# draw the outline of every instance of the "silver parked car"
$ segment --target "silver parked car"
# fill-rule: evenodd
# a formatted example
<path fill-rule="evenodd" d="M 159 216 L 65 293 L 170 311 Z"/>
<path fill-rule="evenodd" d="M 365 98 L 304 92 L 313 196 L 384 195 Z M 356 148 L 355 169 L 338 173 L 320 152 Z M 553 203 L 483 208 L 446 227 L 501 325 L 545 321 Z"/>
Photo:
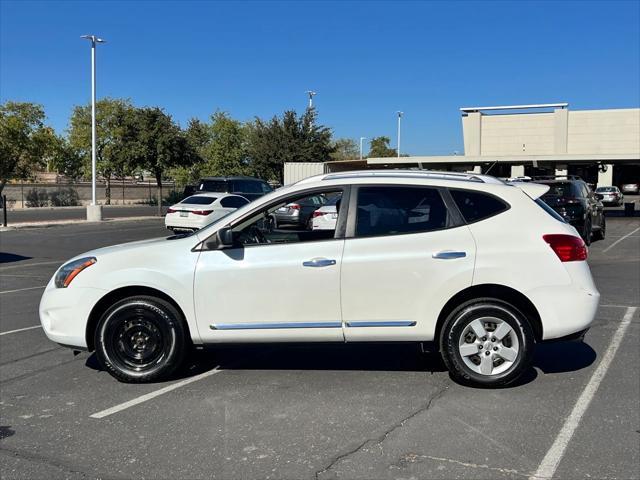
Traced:
<path fill-rule="evenodd" d="M 623 204 L 624 196 L 621 191 L 617 187 L 613 186 L 604 186 L 602 187 L 598 187 L 595 191 L 596 194 L 600 195 L 602 203 L 608 206 L 614 205 L 615 206 L 619 206 Z"/>

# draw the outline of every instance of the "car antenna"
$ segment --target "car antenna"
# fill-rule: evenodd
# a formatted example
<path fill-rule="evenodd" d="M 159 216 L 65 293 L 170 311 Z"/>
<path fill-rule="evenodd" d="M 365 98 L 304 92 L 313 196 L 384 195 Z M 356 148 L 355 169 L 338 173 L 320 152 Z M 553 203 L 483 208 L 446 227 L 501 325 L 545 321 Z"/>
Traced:
<path fill-rule="evenodd" d="M 498 162 L 499 161 L 494 161 L 494 163 L 482 174 L 487 175 L 488 175 L 491 170 Z"/>

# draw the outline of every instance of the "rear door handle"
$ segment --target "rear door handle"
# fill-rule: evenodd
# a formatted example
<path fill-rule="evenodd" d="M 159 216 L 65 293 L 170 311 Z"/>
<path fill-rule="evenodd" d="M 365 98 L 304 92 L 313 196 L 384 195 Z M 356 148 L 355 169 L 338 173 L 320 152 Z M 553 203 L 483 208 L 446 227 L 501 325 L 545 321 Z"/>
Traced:
<path fill-rule="evenodd" d="M 432 258 L 437 259 L 453 259 L 462 258 L 466 257 L 466 252 L 458 251 L 453 251 L 447 250 L 445 251 L 435 252 L 432 254 Z"/>
<path fill-rule="evenodd" d="M 306 261 L 303 262 L 303 266 L 308 267 L 322 267 L 331 266 L 336 264 L 336 260 L 332 259 L 320 258 L 313 258 L 313 259 Z"/>

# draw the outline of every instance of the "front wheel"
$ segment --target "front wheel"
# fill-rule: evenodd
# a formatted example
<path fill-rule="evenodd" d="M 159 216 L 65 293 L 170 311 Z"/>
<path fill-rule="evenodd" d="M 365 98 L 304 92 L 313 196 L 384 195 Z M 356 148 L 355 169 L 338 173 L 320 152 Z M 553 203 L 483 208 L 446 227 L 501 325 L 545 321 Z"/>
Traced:
<path fill-rule="evenodd" d="M 108 372 L 117 379 L 124 382 L 141 383 L 161 380 L 172 374 L 183 361 L 186 342 L 186 332 L 181 316 L 174 306 L 162 299 L 146 296 L 135 296 L 118 301 L 103 314 L 98 324 L 95 334 L 96 355 L 99 361 Z"/>
<path fill-rule="evenodd" d="M 594 236 L 596 240 L 604 240 L 606 235 L 606 222 L 605 217 L 603 212 L 602 216 L 602 220 L 601 223 L 600 228 L 596 233 L 595 231 Z"/>
<path fill-rule="evenodd" d="M 533 332 L 527 320 L 520 311 L 508 303 L 489 298 L 471 300 L 465 303 L 451 313 L 443 325 L 440 341 L 441 354 L 445 363 L 454 379 L 462 383 L 493 387 L 509 384 L 521 376 L 531 363 L 535 344 Z"/>

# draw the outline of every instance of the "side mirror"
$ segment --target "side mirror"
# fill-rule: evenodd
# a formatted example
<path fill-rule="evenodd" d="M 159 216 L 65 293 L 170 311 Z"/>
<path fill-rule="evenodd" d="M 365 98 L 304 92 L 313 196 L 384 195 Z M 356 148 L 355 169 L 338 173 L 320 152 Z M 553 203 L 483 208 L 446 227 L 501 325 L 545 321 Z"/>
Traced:
<path fill-rule="evenodd" d="M 224 227 L 217 231 L 217 249 L 229 248 L 233 247 L 235 243 L 234 240 L 233 231 L 228 227 Z"/>

